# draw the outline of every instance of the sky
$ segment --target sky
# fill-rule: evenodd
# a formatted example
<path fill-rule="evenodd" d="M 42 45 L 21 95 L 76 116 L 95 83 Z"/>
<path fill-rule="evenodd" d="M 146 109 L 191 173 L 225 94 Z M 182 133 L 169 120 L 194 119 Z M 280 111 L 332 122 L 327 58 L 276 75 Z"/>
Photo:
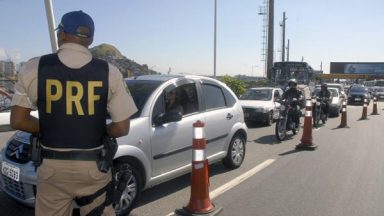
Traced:
<path fill-rule="evenodd" d="M 75 10 L 82 10 L 90 15 L 95 23 L 95 32 L 94 41 L 91 47 L 106 43 L 113 45 L 126 57 L 140 64 L 147 64 L 149 68 L 162 73 L 186 74 L 213 75 L 214 67 L 214 0 L 60 0 L 52 0 L 55 24 L 58 25 L 63 14 Z M 330 62 L 384 62 L 384 0 L 275 0 L 274 34 L 274 61 L 281 61 L 282 32 L 280 24 L 286 11 L 286 39 L 290 41 L 289 61 L 306 61 L 316 70 L 323 69 L 324 73 L 329 73 Z M 265 0 L 217 0 L 216 75 L 233 75 L 263 76 L 265 67 L 262 55 L 263 51 L 263 16 L 258 14 Z M 0 60 L 12 60 L 18 63 L 34 57 L 52 52 L 49 35 L 44 0 L 0 0 Z"/>

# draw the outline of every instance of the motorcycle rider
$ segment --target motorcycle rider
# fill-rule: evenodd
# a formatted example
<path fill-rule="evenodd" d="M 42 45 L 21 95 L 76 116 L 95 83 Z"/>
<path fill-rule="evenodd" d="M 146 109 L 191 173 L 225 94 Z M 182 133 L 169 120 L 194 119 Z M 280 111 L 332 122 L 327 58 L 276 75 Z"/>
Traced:
<path fill-rule="evenodd" d="M 329 103 L 331 99 L 331 92 L 329 91 L 326 83 L 322 83 L 321 86 L 321 90 L 317 93 L 317 97 L 321 98 L 323 100 L 324 104 L 323 111 L 326 116 L 328 116 L 329 108 Z"/>
<path fill-rule="evenodd" d="M 300 123 L 300 119 L 301 113 L 300 108 L 302 108 L 304 103 L 304 98 L 302 92 L 298 89 L 297 88 L 297 80 L 293 78 L 288 81 L 288 83 L 289 89 L 284 92 L 282 96 L 283 101 L 284 100 L 287 100 L 291 102 L 291 106 L 293 107 L 294 111 L 293 113 L 295 114 L 293 119 L 297 128 L 298 128 Z"/>

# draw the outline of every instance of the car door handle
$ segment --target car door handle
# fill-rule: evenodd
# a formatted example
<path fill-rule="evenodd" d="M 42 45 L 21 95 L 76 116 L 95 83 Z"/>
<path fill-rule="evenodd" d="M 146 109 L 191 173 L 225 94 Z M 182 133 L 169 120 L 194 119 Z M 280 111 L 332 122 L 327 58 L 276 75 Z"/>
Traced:
<path fill-rule="evenodd" d="M 230 113 L 228 113 L 226 117 L 227 121 L 228 120 L 232 119 L 233 115 Z"/>

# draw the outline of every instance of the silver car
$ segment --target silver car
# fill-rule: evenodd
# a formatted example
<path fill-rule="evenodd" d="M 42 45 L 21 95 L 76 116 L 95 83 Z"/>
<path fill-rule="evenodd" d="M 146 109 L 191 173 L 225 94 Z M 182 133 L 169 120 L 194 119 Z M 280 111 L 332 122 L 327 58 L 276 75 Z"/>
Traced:
<path fill-rule="evenodd" d="M 207 77 L 197 76 L 183 76 L 150 75 L 131 78 L 126 80 L 132 96 L 139 110 L 131 119 L 130 131 L 128 135 L 117 139 L 119 146 L 114 163 L 116 177 L 121 169 L 128 169 L 132 171 L 129 181 L 119 203 L 115 203 L 115 209 L 118 215 L 127 215 L 131 210 L 138 199 L 141 191 L 148 188 L 191 171 L 193 129 L 192 124 L 199 120 L 205 123 L 204 132 L 208 143 L 205 153 L 210 162 L 222 161 L 225 166 L 232 169 L 239 167 L 244 160 L 246 147 L 247 131 L 242 108 L 235 94 L 222 82 Z M 31 206 L 34 204 L 36 190 L 35 186 L 36 182 L 35 168 L 30 160 L 29 134 L 19 131 L 10 139 L 0 153 L 0 159 L 2 166 L 2 174 L 0 180 L 4 192 L 21 203 Z M 178 101 L 182 107 L 183 112 L 166 112 L 167 94 L 172 91 L 176 92 Z"/>

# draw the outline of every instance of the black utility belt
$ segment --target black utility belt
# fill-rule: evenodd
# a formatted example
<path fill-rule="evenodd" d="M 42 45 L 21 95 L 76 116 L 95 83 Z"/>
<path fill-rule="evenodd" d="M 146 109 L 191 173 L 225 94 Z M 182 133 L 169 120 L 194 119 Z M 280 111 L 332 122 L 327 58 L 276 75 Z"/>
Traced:
<path fill-rule="evenodd" d="M 49 159 L 66 160 L 70 160 L 89 161 L 95 161 L 99 160 L 101 151 L 100 149 L 88 151 L 78 151 L 80 150 L 72 151 L 58 151 L 47 149 L 42 148 L 42 152 L 41 154 L 43 159 Z"/>

